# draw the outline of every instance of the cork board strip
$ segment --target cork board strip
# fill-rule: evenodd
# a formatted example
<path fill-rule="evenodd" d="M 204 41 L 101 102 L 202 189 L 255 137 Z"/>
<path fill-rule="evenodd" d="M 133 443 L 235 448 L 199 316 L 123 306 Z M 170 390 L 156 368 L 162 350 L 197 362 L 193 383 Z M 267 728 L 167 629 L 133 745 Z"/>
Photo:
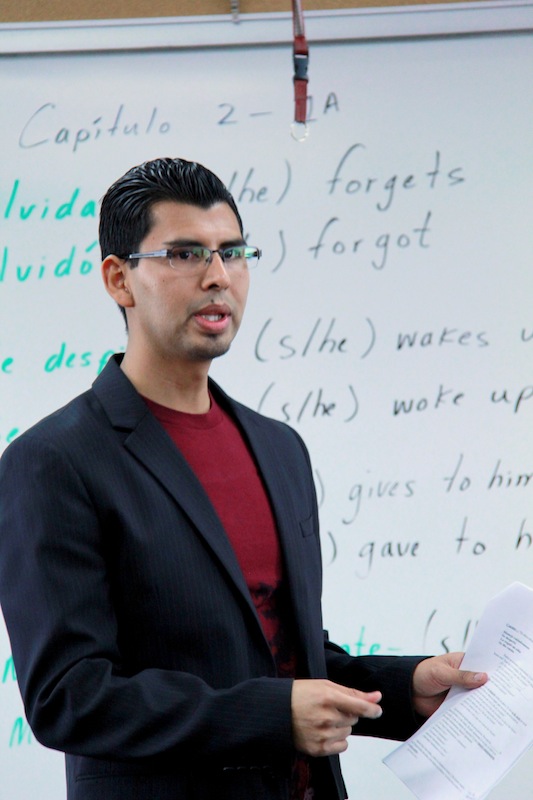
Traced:
<path fill-rule="evenodd" d="M 49 0 L 45 3 L 40 0 L 3 0 L 0 11 L 0 23 L 104 19 L 143 18 L 231 14 L 231 0 L 204 0 L 200 3 L 196 0 L 158 0 L 154 3 L 150 0 L 106 0 L 106 4 L 98 0 L 78 0 L 71 2 L 64 0 Z M 326 10 L 348 8 L 373 8 L 393 6 L 436 5 L 430 0 L 304 0 L 303 10 Z M 287 0 L 240 0 L 240 14 L 291 11 L 291 3 Z M 454 3 L 456 0 L 441 0 L 441 5 Z M 466 0 L 474 5 L 483 0 Z"/>

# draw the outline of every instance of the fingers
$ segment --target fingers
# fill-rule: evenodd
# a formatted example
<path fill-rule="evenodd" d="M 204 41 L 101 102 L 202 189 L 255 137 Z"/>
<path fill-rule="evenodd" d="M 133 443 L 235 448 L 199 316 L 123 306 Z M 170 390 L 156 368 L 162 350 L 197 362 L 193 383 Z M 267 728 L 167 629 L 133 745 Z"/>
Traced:
<path fill-rule="evenodd" d="M 488 675 L 483 672 L 477 672 L 460 669 L 464 654 L 460 652 L 454 652 L 434 659 L 436 672 L 435 676 L 442 688 L 447 689 L 454 685 L 461 686 L 465 688 L 476 688 L 484 684 L 488 679 Z"/>
<path fill-rule="evenodd" d="M 487 673 L 462 670 L 460 668 L 464 655 L 462 652 L 450 653 L 449 663 L 452 668 L 452 673 L 450 677 L 451 685 L 460 685 L 466 688 L 476 688 L 486 683 L 488 679 Z"/>
<path fill-rule="evenodd" d="M 477 688 L 487 682 L 488 678 L 487 673 L 470 671 L 460 669 L 463 653 L 450 653 L 444 655 L 427 659 L 419 663 L 415 670 L 413 677 L 413 702 L 415 710 L 423 716 L 430 716 L 441 704 L 448 690 L 453 686 L 458 686 L 469 689 Z"/>
<path fill-rule="evenodd" d="M 381 698 L 381 692 L 367 693 L 345 687 L 326 680 L 297 680 L 293 682 L 292 700 L 293 737 L 296 749 L 313 756 L 323 756 L 341 753 L 347 749 L 347 737 L 351 734 L 352 728 L 361 717 L 373 719 L 380 717 L 382 712 L 379 702 Z"/>
<path fill-rule="evenodd" d="M 382 713 L 382 708 L 378 705 L 382 698 L 381 692 L 377 691 L 368 693 L 360 691 L 355 689 L 332 683 L 331 685 L 336 693 L 337 711 L 350 715 L 356 715 L 356 718 L 363 717 L 372 719 L 379 718 Z"/>
<path fill-rule="evenodd" d="M 473 688 L 483 685 L 488 679 L 487 673 L 470 671 L 460 669 L 463 653 L 450 653 L 442 656 L 433 657 L 420 662 L 416 668 L 413 676 L 415 693 L 425 696 L 430 696 L 443 692 L 455 685 Z"/>

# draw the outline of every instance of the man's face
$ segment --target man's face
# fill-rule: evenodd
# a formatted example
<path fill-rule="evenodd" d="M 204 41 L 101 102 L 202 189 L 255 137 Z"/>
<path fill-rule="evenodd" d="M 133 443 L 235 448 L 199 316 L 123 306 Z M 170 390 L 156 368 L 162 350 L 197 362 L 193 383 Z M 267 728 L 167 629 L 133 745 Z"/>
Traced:
<path fill-rule="evenodd" d="M 135 267 L 127 270 L 126 283 L 134 304 L 128 309 L 129 347 L 142 348 L 143 355 L 174 367 L 178 361 L 184 366 L 193 362 L 210 361 L 228 350 L 242 320 L 249 284 L 249 275 L 247 269 L 227 271 L 219 255 L 215 253 L 210 263 L 197 274 L 184 274 L 171 268 L 167 258 L 140 259 Z M 205 210 L 192 205 L 162 200 L 152 207 L 152 228 L 139 247 L 139 253 L 171 248 L 178 244 L 200 245 L 213 250 L 243 243 L 242 235 L 235 215 L 228 204 L 220 202 Z"/>

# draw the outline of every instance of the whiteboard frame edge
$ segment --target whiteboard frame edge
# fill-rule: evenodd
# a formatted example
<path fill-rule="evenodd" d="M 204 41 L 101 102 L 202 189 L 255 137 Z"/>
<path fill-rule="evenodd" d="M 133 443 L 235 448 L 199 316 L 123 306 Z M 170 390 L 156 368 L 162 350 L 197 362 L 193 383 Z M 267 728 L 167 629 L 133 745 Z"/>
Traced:
<path fill-rule="evenodd" d="M 289 12 L 242 14 L 237 22 L 229 15 L 45 22 L 0 24 L 0 56 L 58 53 L 106 52 L 129 50 L 185 49 L 278 44 L 292 44 L 292 16 Z M 361 8 L 305 12 L 306 33 L 309 42 L 361 41 L 403 38 L 533 31 L 533 0 L 487 0 L 478 2 Z"/>

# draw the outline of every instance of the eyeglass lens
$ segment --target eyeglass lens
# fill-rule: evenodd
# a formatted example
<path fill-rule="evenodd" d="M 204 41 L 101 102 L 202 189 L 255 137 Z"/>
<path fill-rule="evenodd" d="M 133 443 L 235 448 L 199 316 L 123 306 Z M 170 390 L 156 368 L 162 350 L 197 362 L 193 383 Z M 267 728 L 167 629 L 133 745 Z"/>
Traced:
<path fill-rule="evenodd" d="M 172 248 L 169 252 L 169 257 L 170 265 L 176 269 L 184 269 L 193 268 L 210 263 L 215 253 L 218 253 L 227 268 L 235 267 L 240 268 L 245 267 L 252 268 L 257 264 L 260 254 L 258 249 L 253 247 L 241 246 L 227 248 L 220 250 L 210 250 L 209 248 L 180 246 Z"/>

